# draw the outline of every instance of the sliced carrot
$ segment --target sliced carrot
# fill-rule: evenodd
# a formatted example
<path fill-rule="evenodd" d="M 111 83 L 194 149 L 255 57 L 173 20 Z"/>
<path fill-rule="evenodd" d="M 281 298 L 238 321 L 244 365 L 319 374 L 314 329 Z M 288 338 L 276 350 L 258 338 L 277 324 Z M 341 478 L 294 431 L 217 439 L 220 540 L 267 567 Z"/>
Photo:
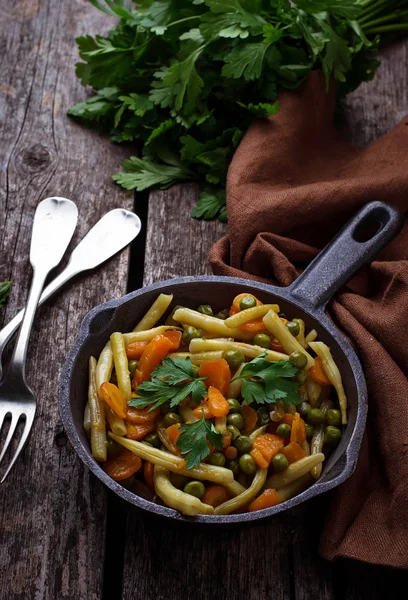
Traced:
<path fill-rule="evenodd" d="M 297 442 L 291 442 L 281 451 L 286 457 L 290 465 L 291 464 L 298 461 L 306 456 L 306 454 L 301 447 Z"/>
<path fill-rule="evenodd" d="M 207 388 L 214 387 L 220 391 L 224 395 L 226 394 L 231 378 L 231 373 L 229 365 L 225 359 L 218 359 L 214 360 L 205 361 L 200 365 L 199 372 L 199 376 L 208 378 L 204 382 Z"/>
<path fill-rule="evenodd" d="M 152 373 L 159 365 L 167 355 L 174 343 L 168 338 L 163 335 L 158 335 L 149 342 L 144 351 L 140 359 L 138 367 L 135 372 L 132 385 L 135 390 L 139 384 L 149 379 Z"/>
<path fill-rule="evenodd" d="M 158 408 L 153 410 L 149 412 L 148 408 L 141 410 L 132 407 L 128 407 L 126 417 L 127 421 L 132 424 L 139 424 L 150 423 L 155 421 L 159 418 L 160 414 L 160 409 Z"/>
<path fill-rule="evenodd" d="M 231 432 L 227 431 L 225 431 L 222 435 L 222 448 L 225 450 L 230 447 L 232 440 L 232 436 Z"/>
<path fill-rule="evenodd" d="M 165 431 L 170 440 L 173 444 L 175 446 L 181 434 L 179 430 L 180 426 L 179 422 L 168 427 Z"/>
<path fill-rule="evenodd" d="M 127 412 L 127 403 L 125 398 L 123 394 L 119 388 L 115 384 L 108 382 L 104 382 L 100 387 L 100 391 L 104 400 L 109 407 L 114 411 L 116 415 L 125 420 Z"/>
<path fill-rule="evenodd" d="M 150 433 L 154 432 L 156 428 L 155 423 L 151 422 L 140 424 L 128 424 L 126 428 L 127 430 L 127 437 L 132 440 L 141 441 L 144 437 Z"/>
<path fill-rule="evenodd" d="M 126 348 L 127 359 L 140 359 L 149 342 L 145 341 L 141 341 L 143 342 L 136 342 L 129 344 Z"/>
<path fill-rule="evenodd" d="M 248 508 L 250 512 L 272 507 L 280 503 L 281 501 L 280 497 L 278 493 L 275 489 L 266 489 L 263 493 L 250 504 Z"/>
<path fill-rule="evenodd" d="M 204 503 L 214 507 L 215 508 L 220 505 L 227 501 L 232 497 L 228 490 L 224 487 L 220 485 L 209 485 L 206 490 L 205 494 L 201 500 Z"/>
<path fill-rule="evenodd" d="M 244 402 L 241 407 L 241 413 L 243 417 L 244 421 L 243 435 L 247 435 L 251 434 L 254 430 L 256 426 L 258 418 L 257 412 L 251 407 Z"/>
<path fill-rule="evenodd" d="M 284 444 L 284 440 L 280 437 L 276 435 L 272 434 L 264 434 L 257 437 L 254 441 L 252 446 L 252 450 L 256 449 L 260 452 L 267 463 L 268 466 L 271 462 L 272 458 L 281 450 Z"/>
<path fill-rule="evenodd" d="M 237 458 L 238 454 L 238 453 L 237 449 L 233 446 L 228 446 L 224 451 L 224 453 L 225 457 L 229 460 L 233 460 Z"/>
<path fill-rule="evenodd" d="M 229 412 L 229 405 L 226 399 L 223 395 L 217 388 L 210 386 L 208 389 L 208 406 L 210 411 L 215 417 L 219 417 L 226 416 Z"/>
<path fill-rule="evenodd" d="M 281 423 L 290 425 L 291 426 L 292 426 L 295 416 L 295 415 L 287 413 L 282 417 Z"/>
<path fill-rule="evenodd" d="M 306 439 L 306 429 L 305 424 L 299 413 L 296 413 L 293 420 L 290 439 L 290 442 L 297 442 L 300 446 Z"/>
<path fill-rule="evenodd" d="M 280 319 L 285 325 L 289 322 L 286 318 L 280 317 Z"/>
<path fill-rule="evenodd" d="M 104 467 L 105 472 L 114 480 L 119 481 L 129 478 L 141 468 L 142 462 L 140 458 L 127 449 L 123 449 L 119 455 L 113 458 L 110 458 L 105 462 Z"/>
<path fill-rule="evenodd" d="M 169 349 L 172 351 L 177 351 L 179 348 L 181 344 L 182 338 L 182 333 L 181 331 L 173 330 L 169 330 L 162 334 L 172 342 L 172 347 Z"/>
<path fill-rule="evenodd" d="M 177 470 L 183 471 L 182 470 L 186 469 L 186 462 L 185 460 L 181 460 L 177 465 Z"/>
<path fill-rule="evenodd" d="M 148 461 L 147 460 L 144 464 L 143 470 L 144 476 L 145 481 L 148 486 L 153 488 L 154 486 L 154 464 Z"/>
<path fill-rule="evenodd" d="M 284 353 L 285 353 L 284 349 L 278 341 L 277 339 L 273 339 L 271 342 L 270 346 L 270 350 L 277 352 Z"/>
<path fill-rule="evenodd" d="M 208 401 L 204 401 L 203 403 L 191 411 L 196 418 L 201 419 L 204 411 L 204 418 L 206 419 L 210 419 L 214 417 L 208 405 Z"/>
<path fill-rule="evenodd" d="M 239 326 L 238 328 L 243 331 L 249 332 L 255 334 L 266 330 L 266 328 L 261 317 L 260 319 L 255 319 L 248 322 Z M 250 296 L 256 300 L 256 307 L 264 304 L 251 294 L 246 293 L 242 293 L 237 296 L 234 300 L 230 310 L 230 316 L 234 315 L 241 311 L 240 304 L 241 300 L 246 296 Z"/>
<path fill-rule="evenodd" d="M 250 452 L 251 455 L 254 459 L 259 468 L 264 469 L 262 468 L 267 468 L 269 465 L 268 461 L 265 459 L 259 449 L 255 448 L 253 448 Z"/>
<path fill-rule="evenodd" d="M 262 302 L 258 300 L 255 296 L 249 293 L 241 293 L 234 298 L 232 305 L 230 309 L 230 316 L 232 316 L 237 313 L 242 311 L 241 310 L 240 305 L 241 300 L 245 297 L 250 296 L 255 299 L 256 303 L 256 306 L 259 306 L 263 304 Z"/>
<path fill-rule="evenodd" d="M 313 379 L 321 385 L 325 385 L 327 386 L 332 384 L 327 377 L 325 373 L 321 359 L 318 357 L 315 358 L 315 363 L 308 371 Z"/>

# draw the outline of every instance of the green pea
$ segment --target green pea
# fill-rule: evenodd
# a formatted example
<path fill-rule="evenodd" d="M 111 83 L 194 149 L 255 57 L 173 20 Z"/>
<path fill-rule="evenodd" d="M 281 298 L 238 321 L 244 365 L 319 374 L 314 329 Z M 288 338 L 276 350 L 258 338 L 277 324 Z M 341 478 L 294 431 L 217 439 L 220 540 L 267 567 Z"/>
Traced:
<path fill-rule="evenodd" d="M 171 312 L 171 313 L 165 322 L 165 325 L 169 326 L 173 326 L 180 327 L 180 323 L 174 320 L 173 316 L 176 311 L 177 310 L 183 307 L 180 305 L 176 305 Z"/>
<path fill-rule="evenodd" d="M 234 475 L 238 475 L 239 471 L 239 461 L 235 459 L 233 460 L 228 460 L 225 465 L 225 467 L 232 471 Z"/>
<path fill-rule="evenodd" d="M 231 398 L 232 399 L 228 399 L 229 411 L 230 415 L 232 413 L 240 413 L 241 411 L 241 405 L 239 401 L 235 399 Z"/>
<path fill-rule="evenodd" d="M 299 370 L 297 374 L 295 376 L 295 381 L 300 385 L 302 385 L 306 383 L 307 379 L 307 373 L 303 370 Z"/>
<path fill-rule="evenodd" d="M 110 381 L 110 383 L 114 383 L 112 384 L 116 385 L 118 384 L 116 373 L 114 369 L 111 374 Z"/>
<path fill-rule="evenodd" d="M 172 412 L 172 408 L 170 406 L 168 402 L 166 402 L 160 406 L 160 410 L 162 415 L 165 415 L 171 412 Z"/>
<path fill-rule="evenodd" d="M 138 361 L 136 360 L 129 360 L 128 363 L 128 368 L 130 375 L 130 376 L 132 379 L 138 366 Z"/>
<path fill-rule="evenodd" d="M 303 419 L 306 419 L 310 409 L 311 409 L 311 405 L 309 403 L 305 402 L 301 402 L 301 403 L 298 407 L 298 411 Z"/>
<path fill-rule="evenodd" d="M 307 419 L 310 424 L 315 425 L 321 424 L 324 423 L 325 419 L 324 413 L 319 409 L 317 408 L 311 408 L 308 413 L 308 415 Z"/>
<path fill-rule="evenodd" d="M 263 333 L 259 333 L 254 336 L 253 343 L 254 344 L 261 347 L 268 349 L 270 348 L 271 341 L 271 337 L 267 334 Z"/>
<path fill-rule="evenodd" d="M 257 410 L 258 416 L 258 420 L 261 427 L 270 423 L 270 418 L 268 409 L 265 407 L 261 407 Z"/>
<path fill-rule="evenodd" d="M 200 481 L 189 481 L 185 486 L 183 491 L 188 494 L 200 499 L 204 497 L 206 490 L 204 484 Z"/>
<path fill-rule="evenodd" d="M 213 311 L 211 306 L 209 305 L 200 305 L 197 310 L 201 313 L 208 316 L 213 316 Z"/>
<path fill-rule="evenodd" d="M 326 416 L 327 424 L 331 426 L 337 426 L 341 425 L 341 411 L 336 409 L 329 409 L 327 412 Z"/>
<path fill-rule="evenodd" d="M 239 466 L 242 472 L 248 475 L 252 475 L 256 473 L 257 467 L 256 463 L 252 456 L 249 454 L 244 454 L 240 457 L 239 462 Z"/>
<path fill-rule="evenodd" d="M 215 317 L 222 320 L 226 320 L 229 316 L 229 309 L 224 309 L 216 314 Z"/>
<path fill-rule="evenodd" d="M 287 459 L 285 455 L 281 453 L 278 453 L 273 457 L 272 462 L 272 466 L 273 468 L 276 472 L 280 472 L 284 471 L 288 468 L 289 464 Z"/>
<path fill-rule="evenodd" d="M 168 413 L 164 416 L 164 424 L 166 428 L 171 426 L 172 425 L 177 423 L 181 423 L 182 421 L 181 417 L 176 413 L 172 412 Z"/>
<path fill-rule="evenodd" d="M 190 326 L 188 326 L 184 329 L 182 337 L 183 341 L 185 344 L 189 344 L 193 339 L 202 337 L 200 332 L 197 328 Z"/>
<path fill-rule="evenodd" d="M 240 306 L 240 310 L 243 310 L 255 307 L 256 305 L 256 301 L 254 297 L 249 295 L 242 298 L 239 305 Z"/>
<path fill-rule="evenodd" d="M 299 369 L 303 369 L 306 367 L 307 363 L 307 359 L 306 355 L 302 352 L 298 351 L 295 351 L 289 355 L 289 359 L 292 364 Z"/>
<path fill-rule="evenodd" d="M 306 430 L 306 437 L 307 439 L 311 439 L 314 433 L 314 427 L 311 425 L 307 423 L 305 424 Z"/>
<path fill-rule="evenodd" d="M 176 473 L 170 473 L 170 478 L 171 482 L 175 487 L 179 489 L 183 489 L 189 481 L 189 478 L 183 475 Z"/>
<path fill-rule="evenodd" d="M 332 446 L 336 445 L 340 442 L 342 434 L 341 435 L 341 430 L 337 427 L 332 426 L 328 426 L 325 428 L 324 437 L 324 443 Z"/>
<path fill-rule="evenodd" d="M 241 434 L 241 432 L 236 427 L 232 425 L 228 425 L 227 428 L 227 429 L 232 435 L 232 441 L 235 441 Z"/>
<path fill-rule="evenodd" d="M 145 441 L 151 444 L 153 447 L 158 448 L 160 447 L 161 443 L 160 439 L 157 433 L 154 432 L 145 436 L 144 441 Z"/>
<path fill-rule="evenodd" d="M 234 446 L 237 450 L 239 454 L 243 454 L 247 453 L 251 450 L 252 446 L 252 443 L 249 437 L 240 435 L 234 442 L 233 444 Z"/>
<path fill-rule="evenodd" d="M 219 452 L 215 452 L 209 456 L 207 460 L 209 464 L 217 466 L 222 467 L 225 465 L 226 459 L 223 453 Z"/>
<path fill-rule="evenodd" d="M 238 350 L 228 350 L 223 353 L 223 357 L 227 362 L 231 369 L 235 370 L 234 371 L 238 369 L 245 360 L 245 358 L 243 354 Z"/>
<path fill-rule="evenodd" d="M 118 456 L 121 452 L 122 450 L 122 446 L 114 441 L 115 440 L 109 440 L 107 444 L 107 456 L 110 458 L 114 458 Z"/>
<path fill-rule="evenodd" d="M 194 377 L 198 377 L 199 375 L 199 366 L 195 365 L 192 364 L 191 367 L 193 374 Z"/>
<path fill-rule="evenodd" d="M 289 321 L 286 325 L 286 326 L 291 334 L 295 337 L 300 334 L 300 328 L 299 324 L 293 321 Z"/>
<path fill-rule="evenodd" d="M 228 425 L 232 425 L 237 428 L 237 429 L 242 430 L 245 424 L 242 415 L 238 413 L 232 413 L 227 416 L 227 423 Z"/>
<path fill-rule="evenodd" d="M 291 434 L 291 426 L 287 424 L 283 423 L 278 426 L 276 430 L 276 435 L 285 439 L 289 438 Z"/>

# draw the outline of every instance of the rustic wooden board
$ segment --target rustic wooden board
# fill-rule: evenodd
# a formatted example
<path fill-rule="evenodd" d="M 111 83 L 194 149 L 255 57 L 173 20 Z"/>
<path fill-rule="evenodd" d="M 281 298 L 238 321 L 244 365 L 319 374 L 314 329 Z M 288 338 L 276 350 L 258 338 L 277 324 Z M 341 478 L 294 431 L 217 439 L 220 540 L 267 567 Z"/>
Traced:
<path fill-rule="evenodd" d="M 65 196 L 77 202 L 80 215 L 79 226 L 71 249 L 105 212 L 115 207 L 132 208 L 133 198 L 111 183 L 110 176 L 119 165 L 122 151 L 94 133 L 81 128 L 66 117 L 66 110 L 75 102 L 83 99 L 85 92 L 75 77 L 74 63 L 77 58 L 74 39 L 78 35 L 109 28 L 109 19 L 84 0 L 65 2 L 58 0 L 16 0 L 1 3 L 0 19 L 1 61 L 0 90 L 0 280 L 13 279 L 15 283 L 6 309 L 0 312 L 0 322 L 7 322 L 25 303 L 31 275 L 28 259 L 31 226 L 35 207 L 40 200 L 51 195 Z M 28 378 L 38 398 L 39 407 L 32 435 L 24 453 L 0 491 L 0 596 L 1 600 L 34 599 L 63 600 L 100 599 L 102 590 L 106 510 L 106 490 L 83 466 L 68 443 L 59 420 L 57 400 L 57 387 L 59 372 L 83 317 L 94 305 L 126 292 L 128 255 L 126 251 L 95 273 L 79 279 L 41 309 L 35 323 L 28 359 Z"/>
<path fill-rule="evenodd" d="M 129 509 L 128 515 L 122 600 L 152 600 L 239 599 L 308 600 L 315 597 L 321 600 L 351 599 L 377 600 L 396 597 L 397 584 L 407 580 L 407 574 L 394 575 L 394 571 L 346 562 L 330 565 L 319 557 L 316 549 L 327 495 L 274 519 L 243 528 L 206 528 L 180 525 Z M 222 224 L 191 221 L 189 213 L 194 201 L 195 188 L 191 186 L 178 186 L 167 192 L 156 192 L 150 197 L 145 268 L 145 284 L 178 276 L 210 273 L 206 260 L 211 244 L 226 231 Z M 348 98 L 343 128 L 355 143 L 366 144 L 391 128 L 407 113 L 407 84 L 405 67 L 408 42 L 400 42 L 383 51 L 383 65 L 375 82 L 363 86 Z"/>

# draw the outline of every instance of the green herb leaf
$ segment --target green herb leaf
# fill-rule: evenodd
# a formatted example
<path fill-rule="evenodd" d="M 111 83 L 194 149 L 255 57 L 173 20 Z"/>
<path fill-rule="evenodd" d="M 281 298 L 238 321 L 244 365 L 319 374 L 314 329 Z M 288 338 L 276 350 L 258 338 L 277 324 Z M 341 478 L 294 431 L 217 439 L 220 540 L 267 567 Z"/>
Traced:
<path fill-rule="evenodd" d="M 226 223 L 226 200 L 224 191 L 220 190 L 219 192 L 213 191 L 205 191 L 201 192 L 197 204 L 192 211 L 192 217 L 197 219 L 212 220 L 218 218 Z"/>
<path fill-rule="evenodd" d="M 130 157 L 130 159 L 124 160 L 121 164 L 126 172 L 120 172 L 112 177 L 114 181 L 120 184 L 126 189 L 131 190 L 142 191 L 154 186 L 164 188 L 179 182 L 191 179 L 191 173 L 181 167 L 167 166 L 140 159 L 137 157 Z"/>
<path fill-rule="evenodd" d="M 12 285 L 12 281 L 6 281 L 4 282 L 0 282 L 0 308 L 4 305 L 10 293 Z"/>
<path fill-rule="evenodd" d="M 191 394 L 193 401 L 198 405 L 206 395 L 207 391 L 203 383 L 204 378 L 196 378 L 194 375 L 190 358 L 184 359 L 172 358 L 167 358 L 152 372 L 151 381 L 146 381 L 139 385 L 136 393 L 138 397 L 130 401 L 128 405 L 143 408 L 150 405 L 152 410 L 169 401 L 172 408 L 176 406 L 184 399 Z"/>
<path fill-rule="evenodd" d="M 222 436 L 210 421 L 206 420 L 203 414 L 202 419 L 194 423 L 181 425 L 179 429 L 181 433 L 176 443 L 185 459 L 187 468 L 190 469 L 199 465 L 210 453 L 209 443 L 217 449 L 222 449 Z"/>
<path fill-rule="evenodd" d="M 289 361 L 282 361 L 272 362 L 265 360 L 266 353 L 263 353 L 245 365 L 238 379 L 243 379 L 242 394 L 243 398 L 249 404 L 255 401 L 259 404 L 265 404 L 274 403 L 279 399 L 283 399 L 287 403 L 292 403 L 297 404 L 301 401 L 298 394 L 299 388 L 298 384 L 290 379 L 297 373 L 298 369 Z"/>

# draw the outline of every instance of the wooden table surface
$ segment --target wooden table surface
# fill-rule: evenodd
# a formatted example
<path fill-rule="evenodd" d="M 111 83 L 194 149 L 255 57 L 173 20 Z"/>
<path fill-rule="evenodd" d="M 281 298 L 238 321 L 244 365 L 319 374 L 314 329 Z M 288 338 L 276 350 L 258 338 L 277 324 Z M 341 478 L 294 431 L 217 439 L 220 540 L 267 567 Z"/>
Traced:
<path fill-rule="evenodd" d="M 188 215 L 197 195 L 194 185 L 186 185 L 151 194 L 148 206 L 146 197 L 136 197 L 135 208 L 144 222 L 144 232 L 132 247 L 90 275 L 81 277 L 41 308 L 35 322 L 28 358 L 28 378 L 37 395 L 39 405 L 35 425 L 27 447 L 0 492 L 0 600 L 191 600 L 195 599 L 376 600 L 400 598 L 399 588 L 407 589 L 408 573 L 345 561 L 331 565 L 319 558 L 316 547 L 328 497 L 324 496 L 270 520 L 243 528 L 221 529 L 179 525 L 139 512 L 108 493 L 101 483 L 85 469 L 68 442 L 59 418 L 57 402 L 57 384 L 60 369 L 84 315 L 95 305 L 145 284 L 177 276 L 209 273 L 207 256 L 212 243 L 226 232 L 226 225 L 193 221 Z M 108 17 L 83 0 L 0 0 L 1 69 L 0 74 L 0 278 L 15 281 L 7 307 L 0 312 L 0 326 L 10 320 L 26 301 L 31 275 L 28 257 L 32 220 L 37 202 L 50 195 L 67 196 L 77 203 L 81 219 L 71 249 L 104 213 L 115 207 L 133 208 L 133 197 L 111 183 L 110 177 L 127 151 L 66 118 L 66 110 L 85 95 L 75 76 L 73 64 L 77 58 L 74 38 L 81 34 L 106 32 L 111 23 Z M 407 41 L 400 40 L 382 51 L 382 67 L 374 82 L 360 87 L 348 100 L 343 127 L 354 142 L 366 144 L 391 128 L 408 113 Z"/>

